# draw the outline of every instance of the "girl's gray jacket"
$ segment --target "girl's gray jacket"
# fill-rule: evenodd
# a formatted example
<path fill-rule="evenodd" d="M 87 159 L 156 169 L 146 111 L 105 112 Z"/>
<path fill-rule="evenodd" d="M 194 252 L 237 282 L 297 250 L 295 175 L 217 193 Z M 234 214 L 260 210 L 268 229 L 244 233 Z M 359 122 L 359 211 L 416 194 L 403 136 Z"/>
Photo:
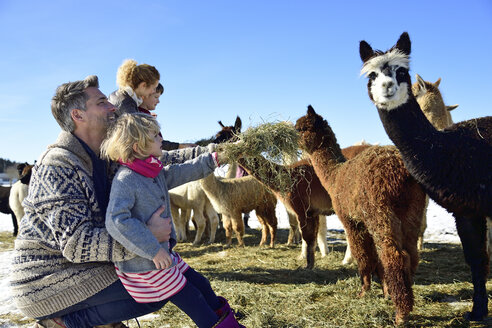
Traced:
<path fill-rule="evenodd" d="M 111 236 L 124 246 L 128 250 L 139 256 L 126 261 L 114 262 L 118 269 L 124 272 L 134 273 L 157 270 L 152 260 L 161 247 L 170 252 L 176 243 L 176 233 L 173 225 L 169 242 L 159 243 L 147 227 L 146 224 L 156 210 L 164 204 L 165 209 L 161 216 L 164 218 L 171 217 L 169 194 L 168 190 L 190 181 L 201 179 L 212 173 L 216 166 L 211 154 L 203 154 L 194 159 L 181 164 L 176 164 L 165 166 L 156 178 L 149 178 L 133 171 L 127 167 L 121 166 L 118 170 L 112 182 L 111 193 L 106 215 L 106 227 Z"/>

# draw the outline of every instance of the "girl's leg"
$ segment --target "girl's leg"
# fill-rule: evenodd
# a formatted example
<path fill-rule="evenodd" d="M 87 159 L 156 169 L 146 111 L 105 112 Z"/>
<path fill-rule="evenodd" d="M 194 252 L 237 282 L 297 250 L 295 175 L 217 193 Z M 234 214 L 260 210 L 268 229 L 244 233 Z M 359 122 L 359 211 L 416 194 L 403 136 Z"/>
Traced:
<path fill-rule="evenodd" d="M 222 305 L 217 296 L 213 290 L 208 279 L 199 273 L 194 270 L 193 268 L 189 267 L 184 274 L 189 284 L 190 282 L 193 286 L 199 290 L 205 299 L 208 304 L 214 311 L 220 308 Z"/>
<path fill-rule="evenodd" d="M 63 321 L 68 328 L 90 328 L 99 325 L 103 325 L 127 320 L 157 311 L 165 305 L 168 300 L 151 303 L 137 303 L 128 293 L 123 286 L 120 279 L 110 286 L 90 298 L 67 309 L 49 316 L 50 318 L 57 317 L 61 317 Z"/>
<path fill-rule="evenodd" d="M 200 328 L 211 328 L 218 322 L 219 318 L 212 308 L 210 306 L 201 292 L 189 280 L 181 291 L 169 298 L 169 300 L 188 315 L 195 323 Z M 191 268 L 187 270 L 187 272 L 192 269 Z"/>

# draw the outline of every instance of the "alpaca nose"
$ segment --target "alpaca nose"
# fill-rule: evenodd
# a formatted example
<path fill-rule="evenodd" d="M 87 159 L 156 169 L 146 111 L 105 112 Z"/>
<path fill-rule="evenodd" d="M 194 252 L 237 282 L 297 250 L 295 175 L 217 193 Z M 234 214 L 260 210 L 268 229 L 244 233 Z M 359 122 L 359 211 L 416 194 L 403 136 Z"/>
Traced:
<path fill-rule="evenodd" d="M 394 82 L 392 81 L 385 81 L 387 82 L 383 82 L 382 85 L 383 88 L 390 89 L 392 86 L 393 88 Z"/>

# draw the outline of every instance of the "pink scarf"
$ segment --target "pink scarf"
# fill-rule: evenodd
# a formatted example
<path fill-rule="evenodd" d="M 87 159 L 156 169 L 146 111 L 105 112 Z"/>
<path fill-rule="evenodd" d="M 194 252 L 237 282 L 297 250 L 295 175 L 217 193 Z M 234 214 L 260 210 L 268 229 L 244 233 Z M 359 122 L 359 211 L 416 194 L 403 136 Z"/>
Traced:
<path fill-rule="evenodd" d="M 122 162 L 120 159 L 119 163 L 144 176 L 151 178 L 155 178 L 159 173 L 163 167 L 162 162 L 154 156 L 150 156 L 144 160 L 136 159 L 131 162 Z"/>

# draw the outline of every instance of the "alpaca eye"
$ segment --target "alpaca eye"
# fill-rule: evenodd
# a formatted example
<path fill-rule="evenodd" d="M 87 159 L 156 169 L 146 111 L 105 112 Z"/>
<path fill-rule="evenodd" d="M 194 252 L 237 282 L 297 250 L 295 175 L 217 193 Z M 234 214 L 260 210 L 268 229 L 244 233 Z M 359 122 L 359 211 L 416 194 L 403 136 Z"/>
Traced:
<path fill-rule="evenodd" d="M 368 76 L 369 79 L 374 80 L 377 76 L 378 75 L 374 72 L 371 72 Z"/>
<path fill-rule="evenodd" d="M 397 75 L 397 76 L 402 77 L 403 77 L 408 73 L 407 69 L 401 67 L 396 71 Z"/>

